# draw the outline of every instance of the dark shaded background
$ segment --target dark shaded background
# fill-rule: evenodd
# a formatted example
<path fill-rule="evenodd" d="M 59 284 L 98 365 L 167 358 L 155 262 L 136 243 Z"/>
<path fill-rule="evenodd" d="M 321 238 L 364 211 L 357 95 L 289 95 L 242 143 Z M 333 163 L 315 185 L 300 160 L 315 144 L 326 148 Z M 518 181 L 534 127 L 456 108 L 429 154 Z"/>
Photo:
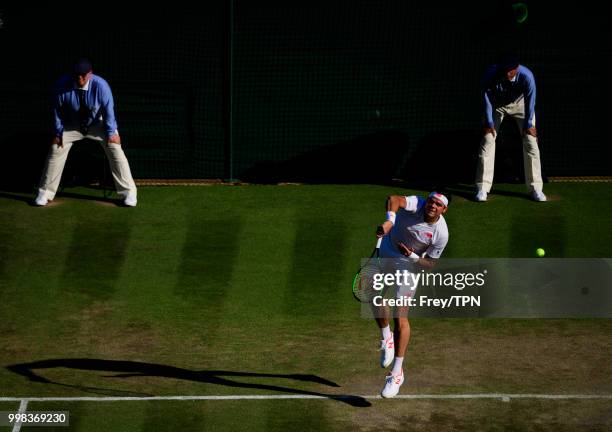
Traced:
<path fill-rule="evenodd" d="M 537 111 L 544 175 L 611 175 L 606 127 L 610 122 L 610 87 L 606 83 L 610 31 L 602 5 L 592 0 L 569 5 L 527 1 L 529 16 L 523 24 L 517 23 L 511 1 L 500 0 L 474 3 L 353 0 L 271 2 L 234 0 L 233 11 L 228 0 L 198 4 L 198 12 L 180 7 L 140 8 L 135 13 L 113 8 L 106 17 L 97 4 L 82 6 L 81 11 L 60 5 L 34 7 L 24 3 L 0 6 L 0 53 L 0 142 L 6 167 L 0 176 L 1 185 L 35 185 L 48 147 L 50 128 L 50 93 L 53 83 L 79 55 L 91 57 L 95 72 L 109 81 L 115 95 L 119 126 L 135 178 L 234 178 L 262 181 L 370 182 L 395 177 L 427 177 L 443 172 L 449 181 L 472 182 L 481 118 L 479 84 L 484 68 L 500 52 L 512 48 L 535 74 L 538 86 Z M 519 138 L 510 127 L 499 139 L 496 181 L 520 181 L 522 166 Z"/>

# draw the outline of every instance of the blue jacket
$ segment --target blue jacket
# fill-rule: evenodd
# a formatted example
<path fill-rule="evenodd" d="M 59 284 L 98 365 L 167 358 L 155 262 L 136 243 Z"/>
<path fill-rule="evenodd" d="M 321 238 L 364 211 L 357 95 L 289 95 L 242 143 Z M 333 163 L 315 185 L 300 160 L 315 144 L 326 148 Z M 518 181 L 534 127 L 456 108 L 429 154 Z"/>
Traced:
<path fill-rule="evenodd" d="M 487 69 L 484 79 L 484 88 L 483 95 L 484 99 L 485 117 L 486 121 L 491 128 L 494 124 L 493 117 L 493 109 L 513 103 L 523 97 L 525 106 L 525 119 L 524 128 L 530 128 L 534 126 L 533 119 L 535 110 L 536 86 L 533 74 L 526 66 L 519 65 L 518 72 L 515 78 L 511 81 L 499 76 L 499 70 L 497 65 L 492 65 Z"/>
<path fill-rule="evenodd" d="M 114 103 L 111 90 L 107 82 L 102 78 L 96 75 L 92 75 L 86 87 L 85 100 L 89 113 L 87 125 L 89 127 L 101 121 L 105 122 L 104 123 L 106 134 L 109 136 L 117 133 L 117 125 L 114 113 Z M 79 100 L 75 83 L 73 77 L 69 75 L 65 75 L 60 78 L 56 85 L 53 103 L 54 126 L 56 136 L 60 136 L 64 130 L 78 130 L 80 125 L 78 113 L 79 109 Z"/>

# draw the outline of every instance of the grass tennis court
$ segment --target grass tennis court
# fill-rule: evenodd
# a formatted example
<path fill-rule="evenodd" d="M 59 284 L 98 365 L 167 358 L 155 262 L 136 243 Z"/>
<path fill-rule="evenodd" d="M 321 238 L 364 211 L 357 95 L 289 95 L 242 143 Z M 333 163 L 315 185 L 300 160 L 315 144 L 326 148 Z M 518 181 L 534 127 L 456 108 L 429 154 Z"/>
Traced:
<path fill-rule="evenodd" d="M 360 258 L 372 250 L 375 226 L 384 218 L 383 202 L 388 194 L 426 193 L 397 186 L 216 186 L 200 187 L 140 187 L 138 208 L 123 209 L 101 200 L 101 192 L 85 188 L 71 189 L 52 206 L 37 209 L 26 204 L 32 195 L 0 192 L 0 332 L 1 336 L 0 397 L 113 397 L 270 395 L 333 396 L 321 399 L 74 401 L 30 401 L 28 410 L 70 410 L 71 427 L 44 430 L 104 431 L 187 430 L 569 430 L 609 430 L 612 426 L 611 399 L 550 400 L 546 399 L 432 399 L 360 400 L 357 396 L 379 394 L 385 373 L 377 364 L 378 333 L 373 322 L 362 319 L 349 287 Z M 406 380 L 399 395 L 507 394 L 612 395 L 612 319 L 412 319 L 413 334 L 406 361 Z M 468 201 L 471 191 L 457 190 L 447 216 L 451 238 L 442 258 L 533 257 L 537 247 L 545 247 L 548 257 L 612 257 L 610 183 L 549 183 L 545 190 L 551 201 L 537 204 L 527 199 L 522 185 L 499 185 L 486 204 Z M 0 411 L 17 410 L 19 401 L 0 401 Z M 333 399 L 339 395 L 356 396 L 348 399 Z"/>

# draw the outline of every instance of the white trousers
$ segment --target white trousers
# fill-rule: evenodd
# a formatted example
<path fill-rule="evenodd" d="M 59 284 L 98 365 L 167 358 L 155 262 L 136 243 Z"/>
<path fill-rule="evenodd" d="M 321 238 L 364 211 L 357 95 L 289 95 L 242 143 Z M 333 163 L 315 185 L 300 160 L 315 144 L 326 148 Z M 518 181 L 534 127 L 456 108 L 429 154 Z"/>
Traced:
<path fill-rule="evenodd" d="M 531 192 L 535 191 L 542 192 L 543 186 L 541 174 L 540 156 L 537 139 L 529 134 L 523 134 L 524 117 L 525 113 L 523 97 L 515 102 L 498 108 L 493 112 L 495 135 L 490 133 L 484 136 L 480 145 L 476 177 L 476 186 L 478 190 L 483 190 L 489 194 L 493 182 L 494 170 L 496 137 L 503 119 L 508 116 L 514 119 L 518 127 L 523 138 L 523 154 L 525 177 L 525 181 L 528 188 Z M 535 113 L 532 122 L 535 127 Z"/>
<path fill-rule="evenodd" d="M 127 159 L 120 144 L 108 143 L 105 132 L 102 125 L 95 125 L 90 129 L 86 135 L 77 130 L 65 131 L 62 136 L 63 146 L 52 145 L 49 151 L 45 167 L 41 179 L 39 187 L 39 193 L 49 200 L 54 198 L 59 186 L 61 177 L 67 158 L 69 152 L 74 142 L 87 138 L 99 142 L 104 150 L 109 163 L 115 187 L 118 195 L 125 197 L 129 194 L 136 195 L 136 186 L 133 179 Z"/>

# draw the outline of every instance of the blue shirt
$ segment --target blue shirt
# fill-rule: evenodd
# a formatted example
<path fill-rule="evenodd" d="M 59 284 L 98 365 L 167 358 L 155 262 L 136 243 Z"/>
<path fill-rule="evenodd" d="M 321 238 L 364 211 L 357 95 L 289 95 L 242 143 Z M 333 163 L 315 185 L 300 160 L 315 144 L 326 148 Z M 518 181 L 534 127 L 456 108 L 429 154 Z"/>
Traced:
<path fill-rule="evenodd" d="M 93 74 L 84 89 L 85 93 L 84 100 L 89 112 L 86 126 L 89 127 L 103 120 L 106 133 L 109 136 L 117 133 L 117 125 L 114 113 L 114 103 L 112 93 L 109 85 L 104 79 Z M 78 112 L 80 103 L 79 102 L 78 89 L 72 76 L 66 74 L 57 81 L 53 103 L 54 124 L 56 136 L 60 136 L 64 130 L 79 130 L 80 124 Z"/>
<path fill-rule="evenodd" d="M 535 109 L 536 87 L 535 80 L 532 72 L 525 66 L 519 64 L 518 73 L 512 81 L 507 80 L 505 77 L 499 78 L 498 65 L 492 65 L 487 69 L 484 79 L 484 92 L 485 115 L 486 121 L 489 127 L 493 127 L 494 123 L 493 118 L 493 108 L 504 106 L 517 101 L 522 97 L 524 98 L 525 112 L 525 116 L 524 129 L 534 127 L 533 120 Z"/>

